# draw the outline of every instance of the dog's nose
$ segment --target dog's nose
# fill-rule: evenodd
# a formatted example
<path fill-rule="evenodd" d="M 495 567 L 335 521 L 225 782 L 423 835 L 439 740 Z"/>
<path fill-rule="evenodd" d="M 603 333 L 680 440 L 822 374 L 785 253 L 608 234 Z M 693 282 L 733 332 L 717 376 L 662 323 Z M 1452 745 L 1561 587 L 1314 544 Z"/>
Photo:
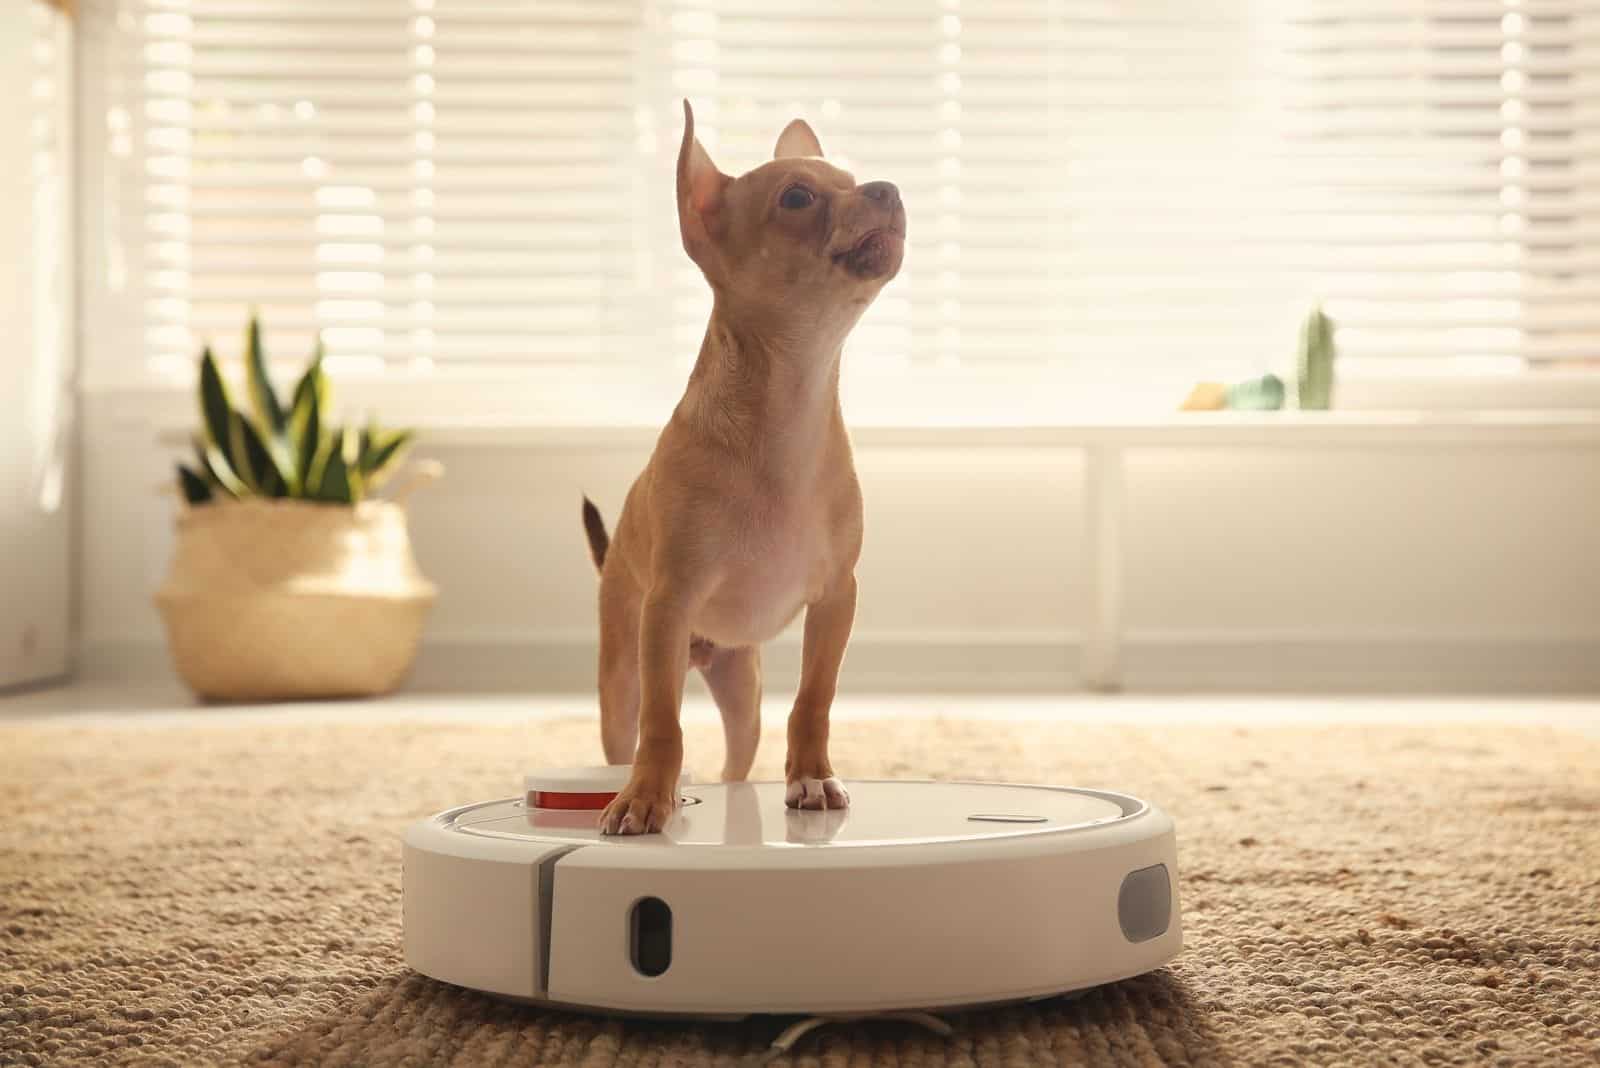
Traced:
<path fill-rule="evenodd" d="M 898 189 L 893 183 L 886 181 L 874 181 L 861 186 L 861 193 L 870 199 L 878 202 L 891 209 L 899 203 L 900 196 Z"/>

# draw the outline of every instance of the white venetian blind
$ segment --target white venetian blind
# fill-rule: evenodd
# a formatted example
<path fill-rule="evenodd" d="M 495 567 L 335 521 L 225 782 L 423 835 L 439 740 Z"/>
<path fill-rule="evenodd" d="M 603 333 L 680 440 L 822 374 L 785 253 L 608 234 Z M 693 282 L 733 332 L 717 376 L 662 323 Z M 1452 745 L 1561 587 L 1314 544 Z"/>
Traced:
<path fill-rule="evenodd" d="M 941 266 L 946 271 L 944 316 L 959 333 L 946 356 L 1028 362 L 1047 355 L 1081 378 L 1111 381 L 1239 377 L 1278 363 L 1306 299 L 1299 281 L 1282 271 L 1286 175 L 1277 151 L 1282 126 L 1273 67 L 1274 4 L 1244 0 L 949 5 L 945 79 L 956 119 L 940 136 L 959 148 L 959 182 L 947 188 Z"/>
<path fill-rule="evenodd" d="M 1296 230 L 1311 240 L 1304 255 L 1333 313 L 1346 324 L 1339 338 L 1344 351 L 1378 369 L 1436 364 L 1503 369 L 1578 366 L 1600 369 L 1600 4 L 1594 0 L 1307 0 L 1286 6 L 1289 127 Z"/>
<path fill-rule="evenodd" d="M 123 0 L 118 62 L 128 101 L 109 116 L 113 155 L 123 161 L 121 242 L 148 360 L 188 366 L 203 339 L 233 352 L 249 306 L 260 306 L 275 353 L 303 356 L 320 328 L 334 357 L 347 363 L 618 358 L 629 350 L 640 307 L 635 235 L 637 160 L 634 113 L 640 64 L 638 5 L 627 0 L 163 0 Z"/>
<path fill-rule="evenodd" d="M 682 95 L 693 99 L 703 140 L 722 169 L 736 173 L 768 160 L 777 132 L 796 114 L 811 120 L 831 158 L 863 180 L 895 180 L 909 207 L 907 264 L 851 340 L 856 367 L 1041 371 L 1112 383 L 1174 383 L 1288 370 L 1298 322 L 1316 299 L 1335 317 L 1350 371 L 1446 372 L 1600 365 L 1600 0 L 819 0 L 790 6 L 745 0 L 122 0 L 126 110 L 108 116 L 125 254 L 145 362 L 188 361 L 202 336 L 232 343 L 248 304 L 260 304 L 283 348 L 322 328 L 334 355 L 378 362 L 663 360 L 689 361 L 702 333 L 709 295 L 678 244 L 670 191 Z"/>
<path fill-rule="evenodd" d="M 1381 371 L 1501 370 L 1576 361 L 1600 366 L 1600 0 L 1017 0 L 853 3 L 837 0 L 781 8 L 748 0 L 710 0 L 676 6 L 674 55 L 680 87 L 707 98 L 713 132 L 741 166 L 755 162 L 790 114 L 806 114 L 861 177 L 897 179 L 906 190 L 912 239 L 906 272 L 854 342 L 855 359 L 965 365 L 1056 365 L 1077 379 L 1178 381 L 1286 370 L 1300 319 L 1318 299 L 1340 323 L 1347 367 Z M 703 309 L 684 300 L 679 319 L 686 334 Z"/>

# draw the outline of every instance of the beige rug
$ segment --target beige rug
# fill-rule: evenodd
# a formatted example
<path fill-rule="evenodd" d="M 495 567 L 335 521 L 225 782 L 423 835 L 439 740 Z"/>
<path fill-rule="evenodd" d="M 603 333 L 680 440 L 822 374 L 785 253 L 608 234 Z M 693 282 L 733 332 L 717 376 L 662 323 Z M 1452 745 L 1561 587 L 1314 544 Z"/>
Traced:
<path fill-rule="evenodd" d="M 838 725 L 836 760 L 847 775 L 998 777 L 1118 786 L 1156 798 L 1178 819 L 1187 950 L 1174 967 L 1070 1001 L 960 1015 L 950 1040 L 886 1024 L 858 1024 L 813 1035 L 780 1065 L 916 1065 L 1385 1063 L 1557 1065 L 1600 1062 L 1600 745 L 1577 735 L 1536 730 L 1089 729 L 1065 726 L 922 721 Z M 410 975 L 400 959 L 398 831 L 410 820 L 454 803 L 508 793 L 525 765 L 592 761 L 598 748 L 592 723 L 566 722 L 536 727 L 0 727 L 0 1064 L 539 1064 L 669 1066 L 734 1065 L 766 1046 L 782 1021 L 713 1025 L 619 1022 L 513 1007 Z M 721 744 L 711 728 L 689 735 L 692 771 L 715 773 Z M 771 776 L 782 756 L 778 737 L 767 738 L 759 771 Z"/>

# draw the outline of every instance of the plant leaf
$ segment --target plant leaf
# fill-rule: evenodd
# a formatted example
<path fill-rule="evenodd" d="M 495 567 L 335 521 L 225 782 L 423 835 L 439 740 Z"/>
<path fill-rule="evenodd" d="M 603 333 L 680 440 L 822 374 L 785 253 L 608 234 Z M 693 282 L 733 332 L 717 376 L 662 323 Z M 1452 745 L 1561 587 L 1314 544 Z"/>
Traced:
<path fill-rule="evenodd" d="M 192 505 L 208 502 L 212 497 L 211 487 L 203 477 L 190 468 L 182 464 L 178 464 L 177 469 L 180 488 L 186 501 Z"/>
<path fill-rule="evenodd" d="M 315 364 L 309 366 L 297 381 L 291 399 L 291 425 L 296 412 L 302 410 L 307 397 L 314 392 L 314 373 Z"/>
<path fill-rule="evenodd" d="M 298 394 L 289 421 L 289 446 L 297 479 L 303 488 L 308 484 L 310 472 L 322 439 L 320 404 L 315 386 L 308 384 L 307 388 Z"/>
<path fill-rule="evenodd" d="M 325 413 L 332 413 L 332 386 L 323 364 L 323 356 L 320 338 L 319 337 L 314 366 L 313 382 L 318 398 L 319 409 Z"/>
<path fill-rule="evenodd" d="M 277 473 L 284 483 L 284 495 L 290 497 L 303 497 L 303 480 L 300 474 L 290 445 L 286 438 L 278 436 L 264 438 L 264 443 L 272 458 Z"/>
<path fill-rule="evenodd" d="M 259 425 L 265 436 L 280 437 L 284 434 L 286 417 L 272 387 L 261 340 L 259 320 L 253 313 L 247 329 L 246 355 L 248 383 L 251 402 Z"/>
<path fill-rule="evenodd" d="M 210 442 L 225 453 L 231 450 L 231 432 L 230 423 L 232 404 L 226 384 L 214 355 L 207 345 L 202 354 L 198 387 L 199 402 L 204 429 Z"/>
<path fill-rule="evenodd" d="M 280 458 L 269 446 L 254 423 L 237 410 L 232 413 L 232 439 L 235 445 L 231 455 L 234 468 L 250 488 L 263 496 L 280 497 L 288 494 L 289 478 L 280 465 Z"/>
<path fill-rule="evenodd" d="M 362 473 L 370 473 L 386 464 L 411 441 L 412 430 L 387 430 L 362 441 Z"/>
<path fill-rule="evenodd" d="M 370 440 L 360 458 L 360 471 L 370 480 L 381 473 L 402 455 L 414 436 L 414 432 L 409 429 L 382 433 Z"/>
<path fill-rule="evenodd" d="M 353 504 L 361 499 L 361 476 L 359 467 L 352 465 L 346 456 L 353 451 L 355 444 L 355 435 L 348 427 L 333 432 L 319 453 L 321 468 L 315 491 L 315 500 Z"/>
<path fill-rule="evenodd" d="M 356 504 L 363 498 L 366 488 L 366 480 L 359 466 L 360 456 L 359 451 L 359 434 L 350 427 L 343 432 L 342 453 L 346 468 L 349 488 L 349 503 Z"/>
<path fill-rule="evenodd" d="M 258 475 L 244 439 L 245 427 L 249 425 L 235 410 L 229 414 L 228 444 L 225 455 L 229 463 L 247 489 L 250 496 L 260 494 L 260 485 Z"/>
<path fill-rule="evenodd" d="M 321 486 L 332 458 L 339 434 L 336 430 L 324 433 L 317 441 L 304 483 L 304 493 L 307 498 L 320 499 Z"/>
<path fill-rule="evenodd" d="M 324 355 L 322 340 L 319 334 L 312 359 L 296 385 L 291 402 L 291 408 L 299 407 L 305 394 L 314 391 L 317 395 L 318 409 L 325 414 L 331 411 L 331 385 L 322 366 Z"/>
<path fill-rule="evenodd" d="M 231 468 L 222 452 L 201 435 L 195 435 L 193 442 L 199 466 L 204 473 L 209 484 L 220 489 L 235 498 L 248 495 L 248 490 Z"/>

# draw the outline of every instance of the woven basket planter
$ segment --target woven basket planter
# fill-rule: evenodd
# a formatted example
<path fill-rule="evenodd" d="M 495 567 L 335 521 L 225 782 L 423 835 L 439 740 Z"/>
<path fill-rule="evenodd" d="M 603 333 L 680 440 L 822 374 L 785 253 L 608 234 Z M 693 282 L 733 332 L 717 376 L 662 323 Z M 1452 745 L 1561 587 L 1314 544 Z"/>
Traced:
<path fill-rule="evenodd" d="M 246 499 L 187 507 L 177 519 L 177 543 L 170 570 L 155 596 L 177 672 L 198 695 L 211 700 L 265 700 L 376 695 L 396 688 L 411 666 L 437 588 L 420 574 L 412 552 L 404 507 L 391 501 L 367 500 L 353 507 L 291 500 Z"/>

